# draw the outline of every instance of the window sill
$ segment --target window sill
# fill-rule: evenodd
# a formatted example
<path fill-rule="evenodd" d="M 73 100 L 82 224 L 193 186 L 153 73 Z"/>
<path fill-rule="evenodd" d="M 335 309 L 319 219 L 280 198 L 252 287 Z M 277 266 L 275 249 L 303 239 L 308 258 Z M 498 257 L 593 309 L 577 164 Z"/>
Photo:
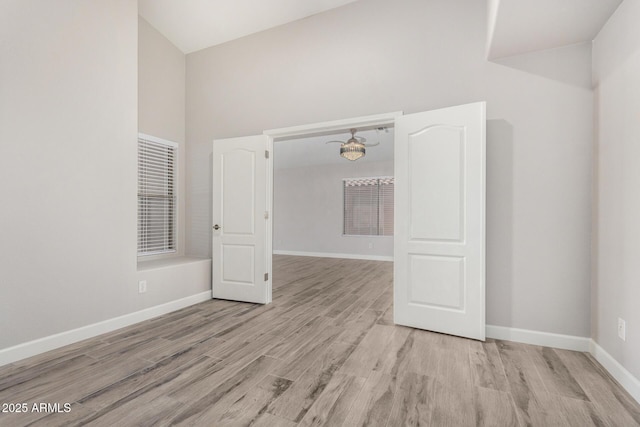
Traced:
<path fill-rule="evenodd" d="M 137 265 L 137 271 L 144 271 L 157 269 L 164 268 L 168 268 L 176 266 L 194 263 L 203 262 L 209 262 L 212 260 L 208 258 L 193 257 L 191 256 L 178 256 L 180 257 L 175 257 L 151 260 L 139 261 Z"/>
<path fill-rule="evenodd" d="M 340 236 L 349 238 L 351 237 L 360 238 L 392 238 L 395 236 L 391 235 L 355 235 L 343 234 Z"/>

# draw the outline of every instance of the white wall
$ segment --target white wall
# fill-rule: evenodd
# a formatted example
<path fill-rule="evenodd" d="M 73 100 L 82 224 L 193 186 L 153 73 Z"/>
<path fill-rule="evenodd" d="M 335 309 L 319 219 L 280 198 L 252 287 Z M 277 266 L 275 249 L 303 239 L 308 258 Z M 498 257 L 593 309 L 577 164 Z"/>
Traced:
<path fill-rule="evenodd" d="M 140 131 L 178 142 L 182 159 L 179 175 L 184 196 L 185 56 L 145 22 L 138 20 L 136 0 L 59 0 L 54 3 L 28 0 L 0 2 L 0 170 L 3 178 L 0 241 L 0 351 L 5 359 L 38 350 L 38 344 L 14 353 L 15 346 L 178 300 L 185 301 L 210 289 L 208 261 L 193 260 L 187 272 L 171 282 L 148 267 L 137 273 L 136 261 L 137 137 L 139 120 Z M 184 197 L 180 209 L 181 252 L 184 247 Z M 138 294 L 138 278 L 148 280 L 148 293 Z M 72 333 L 46 343 L 46 348 L 79 335 Z"/>
<path fill-rule="evenodd" d="M 136 297 L 144 302 L 145 306 L 154 306 L 211 291 L 211 277 L 210 260 L 196 261 L 185 258 L 186 225 L 186 155 L 185 132 L 185 87 L 186 59 L 184 54 L 159 32 L 143 19 L 139 18 L 138 37 L 138 127 L 140 132 L 152 135 L 178 143 L 178 174 L 177 250 L 175 254 L 139 257 L 137 279 L 147 281 L 147 293 Z M 183 257 L 178 260 L 165 260 L 176 257 Z"/>
<path fill-rule="evenodd" d="M 490 63 L 486 78 L 488 114 L 487 135 L 487 323 L 491 324 L 586 337 L 590 336 L 590 273 L 593 92 L 582 85 L 584 75 L 589 73 L 590 63 L 584 60 L 590 56 L 572 54 L 573 50 L 584 51 L 584 44 L 557 50 L 577 59 L 561 65 L 574 67 L 575 82 L 568 82 L 551 78 L 552 72 L 541 73 L 540 69 L 554 70 L 558 62 L 538 53 L 528 54 L 537 67 L 516 68 Z"/>
<path fill-rule="evenodd" d="M 177 175 L 178 185 L 177 239 L 177 249 L 176 256 L 184 255 L 185 251 L 186 185 L 186 176 L 185 169 L 186 161 L 185 138 L 185 74 L 186 64 L 185 55 L 167 39 L 148 23 L 140 17 L 138 21 L 138 44 L 139 48 L 138 57 L 138 126 L 139 132 L 151 135 L 178 143 L 178 171 Z M 144 257 L 140 260 L 149 259 L 153 257 Z"/>
<path fill-rule="evenodd" d="M 2 179 L 0 219 L 0 349 L 133 311 L 140 306 L 136 282 L 136 147 L 137 125 L 137 6 L 135 0 L 60 0 L 52 2 L 22 0 L 0 2 L 0 172 Z"/>
<path fill-rule="evenodd" d="M 512 64 L 489 63 L 485 60 L 486 2 L 474 0 L 398 0 L 363 0 L 255 35 L 187 55 L 187 134 L 188 154 L 187 249 L 191 254 L 210 255 L 211 206 L 211 141 L 215 138 L 260 134 L 263 130 L 399 110 L 410 113 L 486 99 L 488 108 L 487 177 L 487 323 L 496 325 L 582 336 L 590 336 L 590 197 L 593 91 L 577 82 L 556 78 L 552 72 L 563 52 Z M 584 54 L 568 55 L 577 49 L 584 53 L 585 47 L 577 46 L 566 50 L 567 61 L 561 65 L 580 77 L 590 71 Z"/>
<path fill-rule="evenodd" d="M 640 84 L 638 78 L 640 71 L 640 0 L 625 0 L 603 28 L 594 41 L 594 79 L 596 90 L 596 171 L 598 179 L 595 187 L 594 208 L 594 234 L 593 311 L 592 330 L 595 341 L 637 378 L 640 378 L 640 264 L 637 259 L 640 252 Z M 617 326 L 618 316 L 626 320 L 627 336 L 626 343 L 617 337 Z"/>
<path fill-rule="evenodd" d="M 278 169 L 274 171 L 273 245 L 275 250 L 314 253 L 327 253 L 385 257 L 393 256 L 393 236 L 343 236 L 343 178 L 393 176 L 393 161 L 385 162 L 361 162 L 313 166 L 304 168 Z M 273 156 L 277 156 L 278 144 L 276 143 Z"/>

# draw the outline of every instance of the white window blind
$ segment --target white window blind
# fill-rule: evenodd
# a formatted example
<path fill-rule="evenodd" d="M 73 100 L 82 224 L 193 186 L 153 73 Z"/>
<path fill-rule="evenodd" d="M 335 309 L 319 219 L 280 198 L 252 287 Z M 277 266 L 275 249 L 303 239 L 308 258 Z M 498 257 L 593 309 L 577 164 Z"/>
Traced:
<path fill-rule="evenodd" d="M 146 135 L 140 134 L 138 140 L 138 256 L 175 252 L 176 248 L 176 181 L 176 155 L 177 147 L 175 143 Z"/>
<path fill-rule="evenodd" d="M 375 177 L 373 178 L 365 178 L 347 179 L 343 180 L 344 212 L 344 221 L 343 234 L 348 235 L 384 235 L 389 236 L 393 235 L 394 211 L 394 177 Z"/>

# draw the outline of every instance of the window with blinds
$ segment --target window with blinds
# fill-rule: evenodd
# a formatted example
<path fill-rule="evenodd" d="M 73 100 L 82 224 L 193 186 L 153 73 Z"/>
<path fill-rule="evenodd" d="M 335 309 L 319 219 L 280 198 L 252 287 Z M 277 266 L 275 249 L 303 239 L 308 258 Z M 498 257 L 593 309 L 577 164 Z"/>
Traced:
<path fill-rule="evenodd" d="M 394 219 L 394 177 L 374 177 L 368 178 L 344 179 L 343 184 L 344 210 L 344 224 L 343 231 L 344 235 L 392 236 Z"/>
<path fill-rule="evenodd" d="M 176 164 L 177 144 L 147 135 L 140 134 L 138 140 L 138 256 L 154 255 L 176 251 Z"/>

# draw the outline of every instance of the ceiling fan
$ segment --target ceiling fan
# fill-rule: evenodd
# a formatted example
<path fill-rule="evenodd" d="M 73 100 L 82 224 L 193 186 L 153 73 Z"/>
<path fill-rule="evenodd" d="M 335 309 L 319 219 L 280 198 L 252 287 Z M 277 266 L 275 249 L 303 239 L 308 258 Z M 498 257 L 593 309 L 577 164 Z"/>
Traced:
<path fill-rule="evenodd" d="M 366 154 L 366 147 L 371 147 L 376 146 L 380 144 L 379 142 L 372 144 L 365 144 L 367 138 L 355 136 L 357 129 L 354 128 L 350 129 L 351 138 L 346 141 L 328 141 L 327 144 L 332 143 L 341 143 L 340 151 L 340 155 L 345 158 L 351 161 L 354 161 L 362 157 Z"/>

